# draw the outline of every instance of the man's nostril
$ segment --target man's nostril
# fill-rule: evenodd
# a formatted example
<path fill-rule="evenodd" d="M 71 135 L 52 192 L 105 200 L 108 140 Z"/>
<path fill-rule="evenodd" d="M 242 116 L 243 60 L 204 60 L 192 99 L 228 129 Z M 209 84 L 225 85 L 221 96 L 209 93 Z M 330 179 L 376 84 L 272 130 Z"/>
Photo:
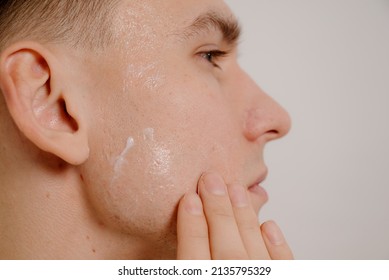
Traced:
<path fill-rule="evenodd" d="M 266 133 L 272 134 L 276 134 L 280 133 L 276 130 L 271 130 Z"/>

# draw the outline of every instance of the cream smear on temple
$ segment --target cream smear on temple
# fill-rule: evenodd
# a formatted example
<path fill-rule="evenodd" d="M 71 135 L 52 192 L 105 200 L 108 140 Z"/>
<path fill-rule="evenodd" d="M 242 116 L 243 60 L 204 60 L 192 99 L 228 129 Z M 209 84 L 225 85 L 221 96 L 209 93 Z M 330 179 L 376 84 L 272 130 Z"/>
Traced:
<path fill-rule="evenodd" d="M 145 89 L 153 90 L 157 88 L 163 81 L 162 76 L 159 71 L 160 67 L 157 63 L 153 62 L 155 63 L 151 63 L 143 65 L 138 65 L 132 64 L 128 65 L 127 70 L 126 69 L 128 79 L 126 79 L 127 82 L 124 86 L 124 92 L 131 92 L 131 88 L 137 84 L 141 84 Z"/>
<path fill-rule="evenodd" d="M 140 86 L 145 89 L 155 91 L 163 82 L 164 78 L 161 71 L 163 64 L 157 55 L 163 41 L 160 37 L 159 27 L 164 25 L 164 18 L 159 16 L 160 12 L 155 10 L 155 6 L 147 1 L 135 0 L 123 5 L 124 12 L 118 18 L 112 35 L 119 41 L 124 40 L 124 46 L 119 47 L 126 61 L 130 61 L 130 65 L 126 65 L 126 75 L 123 86 L 123 91 L 128 93 L 133 92 L 134 87 Z"/>

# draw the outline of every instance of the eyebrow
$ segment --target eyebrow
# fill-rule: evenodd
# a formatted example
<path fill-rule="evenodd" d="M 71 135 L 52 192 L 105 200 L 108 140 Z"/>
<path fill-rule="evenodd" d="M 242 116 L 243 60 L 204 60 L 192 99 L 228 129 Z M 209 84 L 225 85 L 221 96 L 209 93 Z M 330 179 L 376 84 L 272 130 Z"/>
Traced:
<path fill-rule="evenodd" d="M 204 32 L 208 32 L 214 30 L 221 32 L 224 41 L 231 45 L 236 45 L 241 35 L 241 28 L 237 20 L 233 16 L 227 17 L 219 14 L 213 11 L 210 11 L 199 16 L 194 20 L 192 24 L 185 28 L 184 33 L 184 38 L 189 39 Z"/>

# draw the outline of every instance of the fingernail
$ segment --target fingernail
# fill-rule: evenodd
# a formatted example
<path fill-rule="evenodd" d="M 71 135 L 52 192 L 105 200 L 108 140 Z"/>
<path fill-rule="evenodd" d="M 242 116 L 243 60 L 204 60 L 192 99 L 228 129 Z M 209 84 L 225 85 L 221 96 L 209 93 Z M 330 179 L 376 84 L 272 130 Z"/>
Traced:
<path fill-rule="evenodd" d="M 226 194 L 226 187 L 224 182 L 220 175 L 219 175 L 215 173 L 208 173 L 204 175 L 203 176 L 202 180 L 204 184 L 207 191 L 215 195 L 222 196 Z"/>
<path fill-rule="evenodd" d="M 229 187 L 229 191 L 231 202 L 234 207 L 240 208 L 245 207 L 248 205 L 248 201 L 246 192 L 244 188 L 242 186 L 238 185 L 233 185 Z"/>
<path fill-rule="evenodd" d="M 275 222 L 271 221 L 267 221 L 265 225 L 265 233 L 269 241 L 274 245 L 280 245 L 284 243 L 284 237 L 280 229 Z"/>
<path fill-rule="evenodd" d="M 184 206 L 187 212 L 193 215 L 195 215 L 199 216 L 203 214 L 202 203 L 198 195 L 193 193 L 190 193 L 186 194 L 184 199 L 185 201 L 185 206 Z"/>

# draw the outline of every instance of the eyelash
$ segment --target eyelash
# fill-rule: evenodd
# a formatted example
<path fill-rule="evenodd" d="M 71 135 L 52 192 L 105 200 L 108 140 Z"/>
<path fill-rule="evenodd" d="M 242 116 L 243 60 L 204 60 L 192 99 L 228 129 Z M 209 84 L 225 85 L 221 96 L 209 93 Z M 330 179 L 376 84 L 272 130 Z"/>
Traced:
<path fill-rule="evenodd" d="M 228 55 L 228 52 L 223 51 L 219 50 L 210 50 L 212 51 L 208 51 L 200 53 L 201 57 L 205 59 L 211 64 L 215 67 L 219 68 L 220 70 L 220 66 L 215 62 L 219 59 Z"/>

